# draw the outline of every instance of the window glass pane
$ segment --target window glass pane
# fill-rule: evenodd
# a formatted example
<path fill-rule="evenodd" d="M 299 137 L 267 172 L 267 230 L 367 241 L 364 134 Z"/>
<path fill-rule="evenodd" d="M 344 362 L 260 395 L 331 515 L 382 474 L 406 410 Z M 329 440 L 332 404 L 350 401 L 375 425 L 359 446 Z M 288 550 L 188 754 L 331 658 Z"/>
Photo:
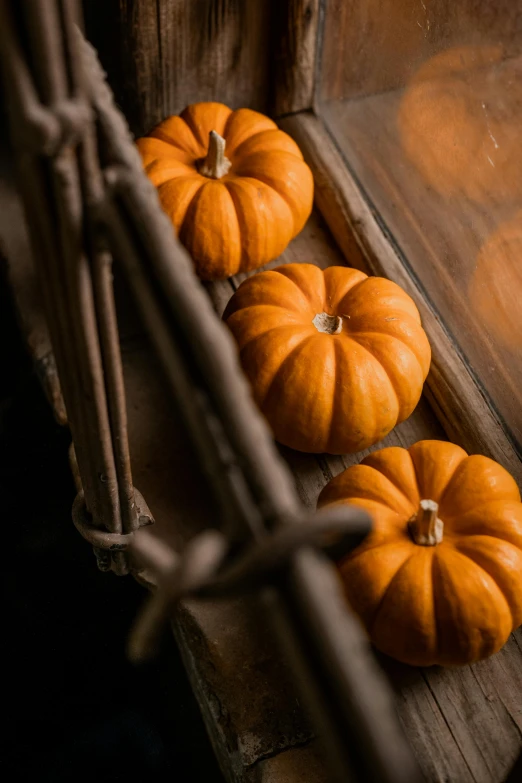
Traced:
<path fill-rule="evenodd" d="M 320 78 L 320 111 L 353 173 L 393 239 L 516 440 L 522 444 L 522 0 L 329 0 L 326 4 Z"/>

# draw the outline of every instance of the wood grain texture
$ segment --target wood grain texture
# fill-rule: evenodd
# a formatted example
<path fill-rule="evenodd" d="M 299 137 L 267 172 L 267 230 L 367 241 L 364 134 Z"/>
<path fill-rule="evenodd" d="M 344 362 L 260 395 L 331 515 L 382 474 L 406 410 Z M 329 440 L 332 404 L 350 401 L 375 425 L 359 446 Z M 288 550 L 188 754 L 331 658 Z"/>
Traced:
<path fill-rule="evenodd" d="M 470 44 L 504 44 L 507 53 L 519 48 L 522 37 L 520 6 L 510 0 L 440 0 L 429 2 L 425 0 L 325 0 L 325 17 L 321 51 L 321 70 L 318 88 L 319 99 L 324 102 L 374 94 L 403 86 L 422 61 L 447 47 Z"/>
<path fill-rule="evenodd" d="M 390 235 L 384 231 L 378 215 L 370 209 L 339 151 L 319 118 L 307 113 L 285 118 L 280 126 L 295 138 L 314 174 L 316 202 L 349 264 L 369 272 L 390 278 L 400 285 L 412 296 L 418 307 L 432 347 L 432 365 L 427 381 L 426 394 L 448 436 L 468 451 L 482 453 L 495 459 L 513 474 L 518 482 L 522 484 L 522 464 L 511 442 L 506 436 L 502 423 L 485 394 L 456 348 L 454 343 L 418 283 L 405 266 Z"/>
<path fill-rule="evenodd" d="M 180 113 L 187 104 L 199 101 L 220 101 L 234 108 L 247 107 L 278 116 L 307 109 L 313 106 L 321 0 L 169 0 L 83 0 L 87 37 L 96 47 L 118 102 L 123 109 L 133 132 L 141 136 L 167 116 Z"/>
<path fill-rule="evenodd" d="M 313 107 L 316 67 L 316 59 L 320 18 L 320 0 L 287 0 L 283 2 L 273 2 L 273 24 L 272 53 L 275 68 L 272 81 L 273 97 L 271 104 L 271 112 L 276 116 L 287 114 L 309 109 Z"/>
<path fill-rule="evenodd" d="M 102 64 L 106 68 L 117 102 L 122 106 L 133 133 L 141 136 L 166 117 L 181 112 L 188 104 L 200 101 L 220 101 L 234 108 L 247 107 L 262 111 L 268 108 L 270 65 L 270 3 L 260 0 L 120 0 L 117 10 L 111 2 L 108 9 L 106 0 L 88 0 L 84 3 L 87 36 L 98 50 Z"/>
<path fill-rule="evenodd" d="M 423 670 L 414 670 L 383 658 L 382 662 L 399 691 L 398 707 L 400 718 L 412 744 L 422 743 L 424 770 L 429 781 L 473 781 L 477 783 L 499 783 L 504 780 L 516 758 L 522 743 L 521 724 L 522 704 L 520 698 L 521 654 L 515 637 L 520 635 L 519 628 L 499 653 L 488 660 L 470 666 L 451 669 L 436 667 Z"/>

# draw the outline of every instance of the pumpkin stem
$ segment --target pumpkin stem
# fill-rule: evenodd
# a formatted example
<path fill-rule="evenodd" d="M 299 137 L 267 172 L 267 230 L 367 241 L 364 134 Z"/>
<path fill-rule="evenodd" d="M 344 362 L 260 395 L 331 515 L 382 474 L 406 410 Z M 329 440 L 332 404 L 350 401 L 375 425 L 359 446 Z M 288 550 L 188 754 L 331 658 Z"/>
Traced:
<path fill-rule="evenodd" d="M 226 144 L 225 139 L 212 129 L 209 134 L 209 145 L 206 157 L 199 161 L 198 170 L 201 175 L 214 179 L 219 179 L 223 176 L 228 173 L 231 163 L 225 156 L 225 148 Z"/>
<path fill-rule="evenodd" d="M 434 546 L 443 541 L 443 522 L 437 517 L 438 509 L 438 505 L 435 501 L 424 499 L 421 500 L 419 509 L 411 518 L 408 523 L 410 534 L 417 545 L 424 546 Z"/>
<path fill-rule="evenodd" d="M 333 335 L 338 334 L 342 331 L 343 321 L 342 316 L 332 316 L 324 312 L 322 313 L 316 314 L 312 321 L 314 325 L 319 332 Z"/>

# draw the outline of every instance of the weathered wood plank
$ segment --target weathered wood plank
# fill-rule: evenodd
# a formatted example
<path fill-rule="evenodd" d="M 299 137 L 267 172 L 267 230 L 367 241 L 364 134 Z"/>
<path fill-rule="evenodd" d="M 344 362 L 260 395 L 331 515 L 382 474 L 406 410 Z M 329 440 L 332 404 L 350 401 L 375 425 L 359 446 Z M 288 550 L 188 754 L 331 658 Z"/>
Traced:
<path fill-rule="evenodd" d="M 389 660 L 383 660 L 383 665 L 397 689 L 397 706 L 398 714 L 408 738 L 421 764 L 428 783 L 474 783 L 474 779 L 465 756 L 452 732 L 439 703 L 419 670 L 409 669 Z M 501 783 L 499 777 L 496 783 Z"/>
<path fill-rule="evenodd" d="M 123 108 L 132 130 L 137 135 L 141 135 L 167 116 L 179 113 L 187 104 L 199 101 L 221 101 L 234 108 L 245 106 L 277 116 L 311 108 L 314 99 L 320 6 L 320 0 L 166 0 L 121 0 L 117 7 L 102 0 L 83 0 L 87 36 L 97 49 L 118 102 Z"/>
<path fill-rule="evenodd" d="M 471 666 L 452 670 L 436 668 L 428 669 L 422 674 L 442 713 L 477 783 L 491 783 L 503 779 L 514 762 L 521 746 L 520 705 L 514 705 L 510 691 L 521 694 L 522 676 L 519 651 L 511 639 L 503 650 L 491 659 Z"/>
<path fill-rule="evenodd" d="M 295 138 L 314 174 L 316 202 L 328 225 L 350 265 L 390 278 L 399 284 L 412 296 L 418 307 L 432 347 L 432 365 L 427 381 L 426 394 L 448 436 L 468 451 L 486 454 L 503 464 L 522 485 L 522 464 L 511 442 L 506 436 L 502 421 L 493 409 L 483 391 L 415 279 L 403 263 L 390 236 L 384 232 L 375 214 L 371 210 L 321 120 L 310 114 L 304 113 L 283 119 L 281 126 Z"/>
<path fill-rule="evenodd" d="M 270 67 L 270 3 L 258 0 L 243 2 L 232 0 L 120 0 L 118 11 L 107 14 L 107 0 L 89 0 L 84 4 L 87 36 L 98 50 L 102 64 L 108 71 L 110 82 L 117 101 L 124 111 L 133 132 L 141 136 L 167 116 L 178 113 L 190 103 L 201 101 L 220 101 L 234 108 L 247 107 L 266 112 L 268 106 Z"/>
<path fill-rule="evenodd" d="M 381 663 L 397 690 L 397 701 L 399 716 L 412 745 L 421 762 L 428 781 L 473 781 L 477 783 L 500 783 L 511 767 L 522 745 L 520 683 L 522 672 L 522 658 L 515 637 L 521 633 L 519 628 L 499 653 L 488 660 L 469 666 L 451 669 L 438 667 L 414 670 L 380 655 Z"/>
<path fill-rule="evenodd" d="M 316 62 L 320 21 L 320 0 L 277 0 L 273 4 L 273 32 L 271 51 L 274 62 L 274 69 L 272 85 L 273 95 L 271 103 L 271 113 L 278 116 L 313 108 L 316 71 Z"/>

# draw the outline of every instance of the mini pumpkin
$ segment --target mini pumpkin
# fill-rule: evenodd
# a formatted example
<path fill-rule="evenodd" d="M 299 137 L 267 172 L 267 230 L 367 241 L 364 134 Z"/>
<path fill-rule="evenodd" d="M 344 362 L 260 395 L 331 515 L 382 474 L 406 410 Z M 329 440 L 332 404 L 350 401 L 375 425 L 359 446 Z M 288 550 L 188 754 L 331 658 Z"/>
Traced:
<path fill-rule="evenodd" d="M 365 541 L 339 564 L 349 603 L 362 619 L 375 646 L 384 653 L 410 665 L 465 664 L 487 657 L 500 649 L 510 634 L 522 621 L 522 504 L 516 483 L 507 471 L 491 459 L 477 455 L 470 456 L 461 448 L 450 442 L 420 441 L 408 449 L 393 447 L 377 451 L 333 479 L 322 491 L 318 503 L 320 507 L 349 503 L 366 509 L 373 518 L 374 529 Z"/>
<path fill-rule="evenodd" d="M 168 118 L 137 143 L 146 172 L 158 190 L 160 202 L 194 261 L 197 274 L 203 279 L 217 279 L 254 269 L 277 257 L 301 230 L 311 211 L 313 198 L 313 177 L 296 143 L 267 117 L 249 109 L 232 110 L 221 103 L 208 102 L 190 105 L 179 115 Z"/>
<path fill-rule="evenodd" d="M 330 267 L 324 271 L 311 264 L 288 264 L 252 277 L 243 282 L 228 304 L 224 317 L 238 344 L 242 366 L 252 386 L 254 397 L 280 443 L 301 451 L 339 453 L 358 451 L 382 439 L 396 424 L 409 416 L 419 400 L 430 363 L 430 347 L 413 300 L 397 285 L 386 279 L 368 276 L 357 270 L 345 267 Z"/>
<path fill-rule="evenodd" d="M 511 219 L 501 224 L 497 230 L 486 240 L 477 257 L 476 268 L 470 284 L 470 300 L 475 312 L 495 338 L 504 346 L 514 351 L 519 351 L 522 347 L 522 319 L 520 313 L 520 299 L 522 288 L 522 210 Z"/>

